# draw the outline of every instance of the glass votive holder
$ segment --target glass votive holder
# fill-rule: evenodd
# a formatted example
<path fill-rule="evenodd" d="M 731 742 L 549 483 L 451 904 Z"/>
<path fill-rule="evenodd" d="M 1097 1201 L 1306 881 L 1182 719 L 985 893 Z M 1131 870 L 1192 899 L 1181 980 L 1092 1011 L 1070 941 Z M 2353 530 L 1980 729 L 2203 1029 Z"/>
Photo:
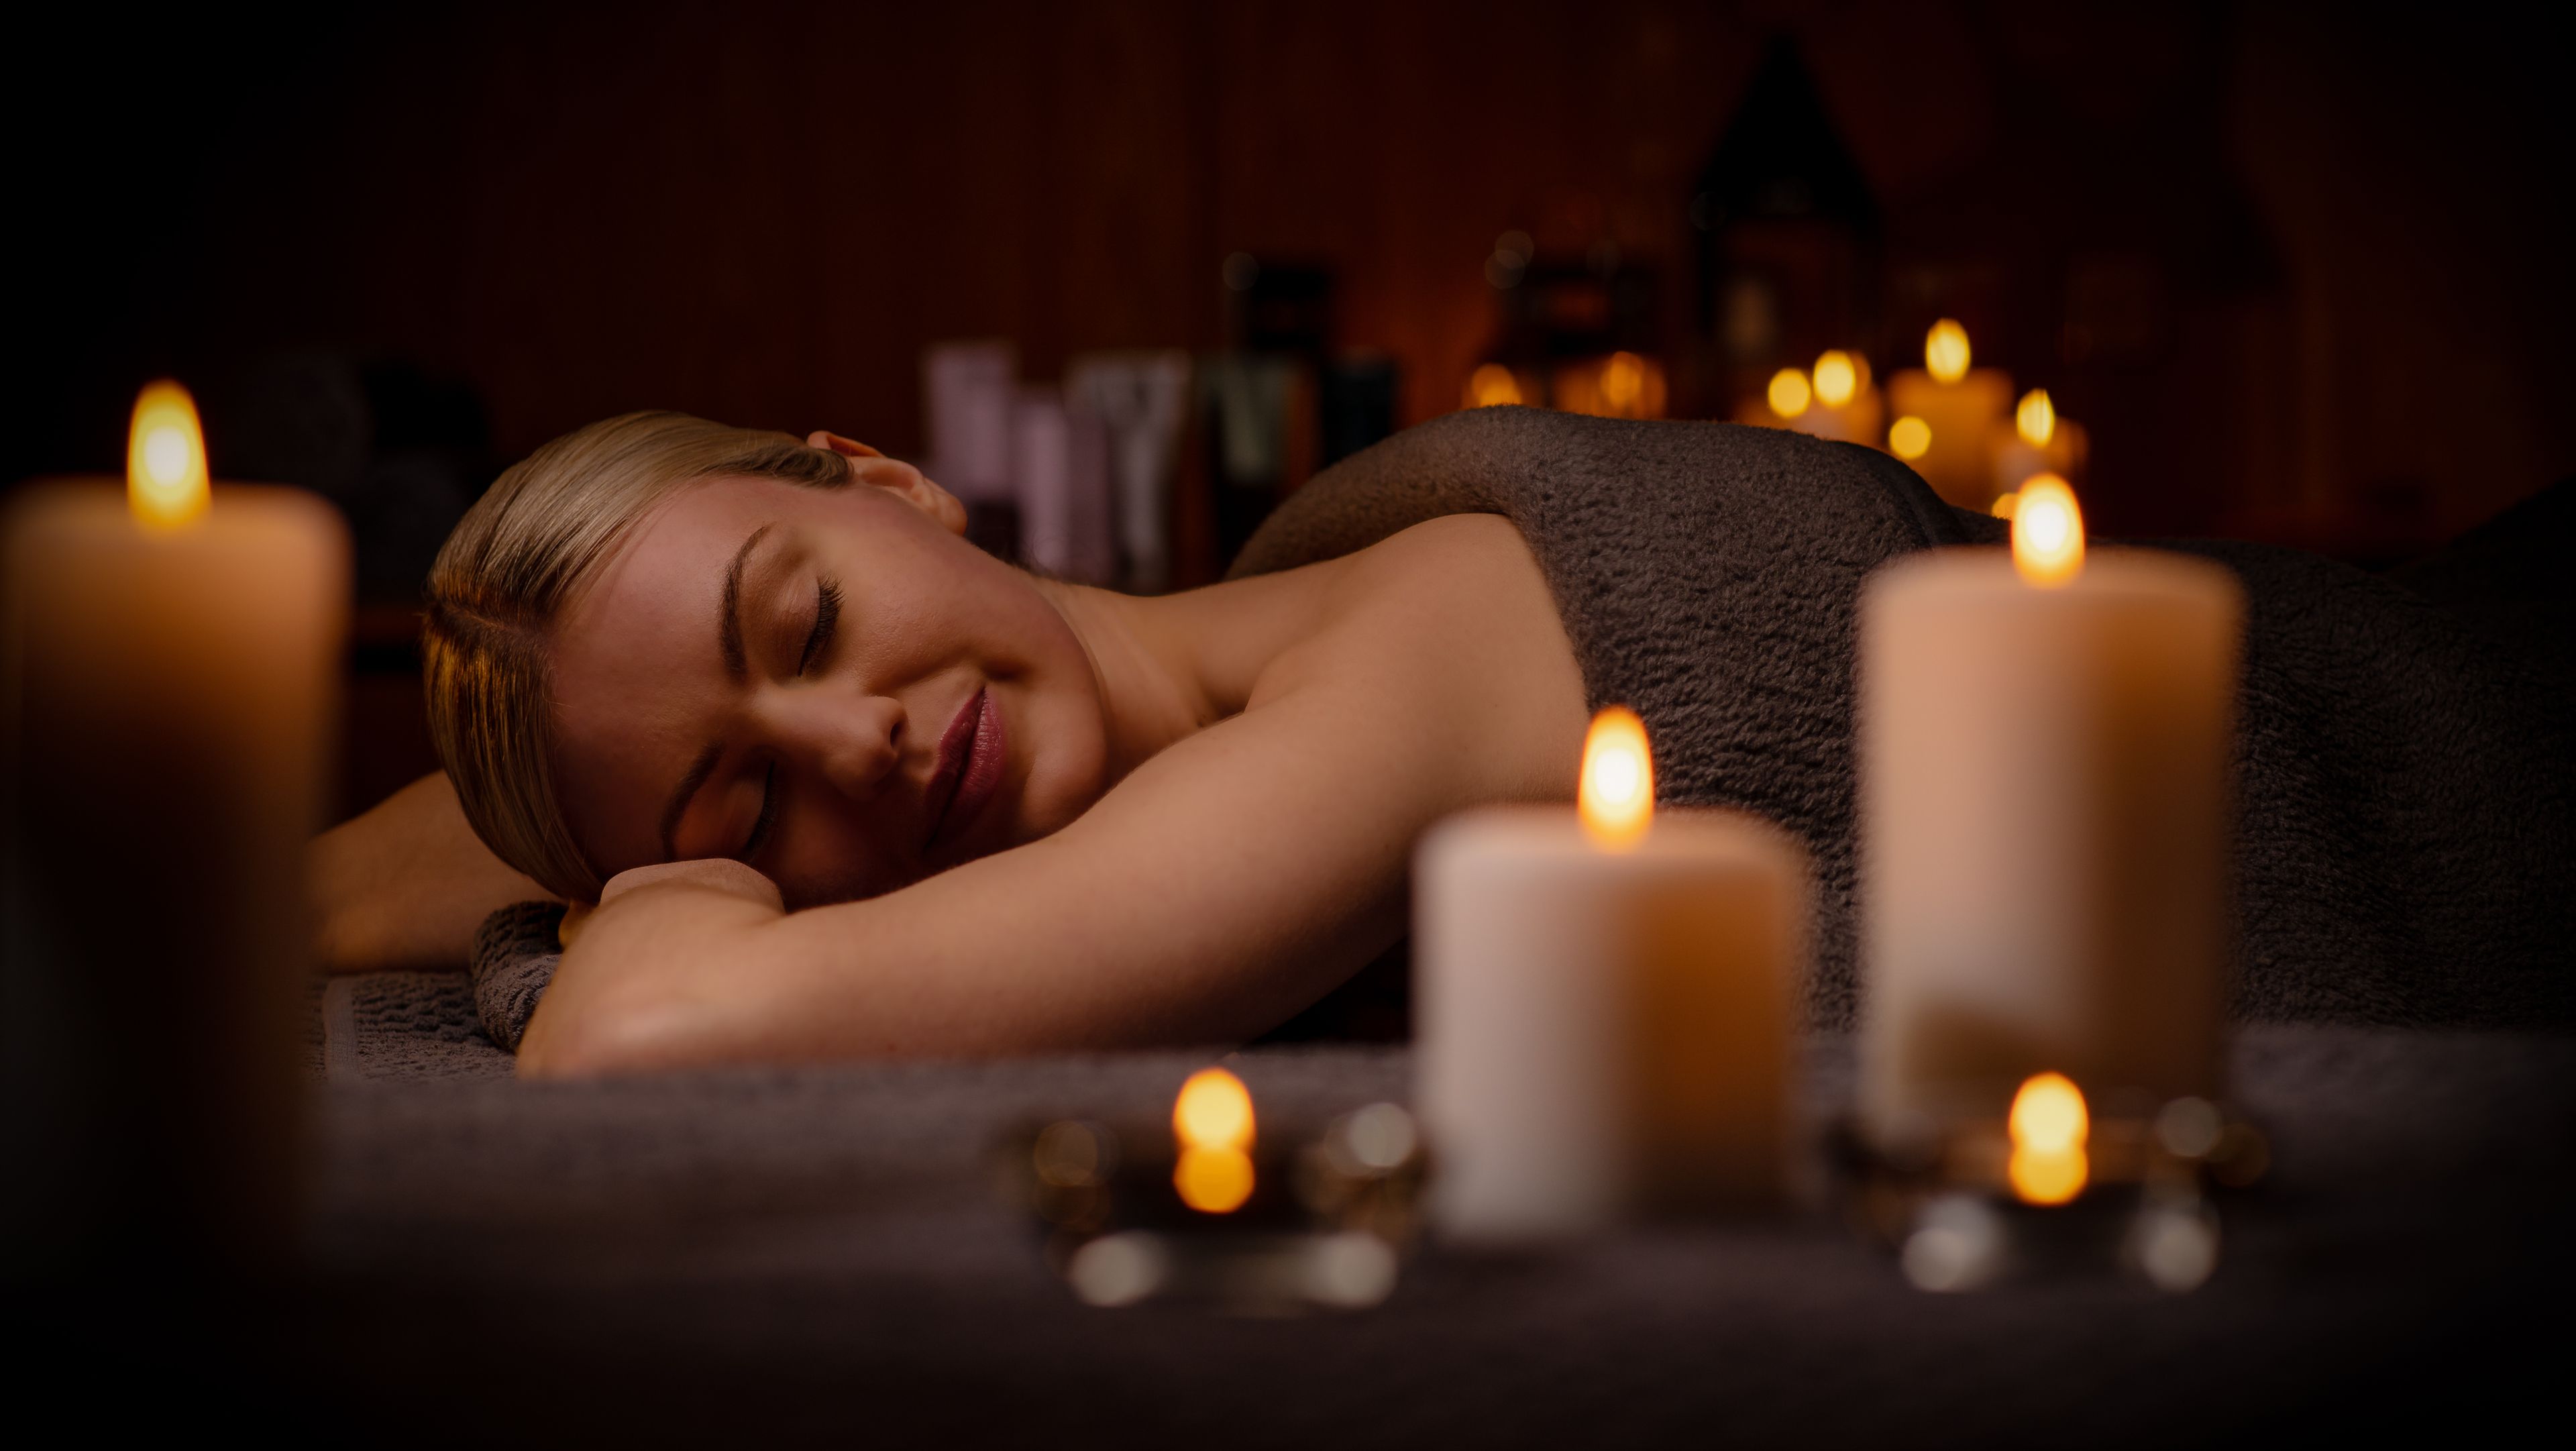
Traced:
<path fill-rule="evenodd" d="M 1957 1292 L 2000 1284 L 2122 1271 L 2163 1292 L 2186 1293 L 2206 1281 L 2218 1266 L 2221 1228 L 2212 1192 L 2250 1187 L 2269 1168 L 2269 1143 L 2259 1129 L 2204 1098 L 2132 1105 L 2093 1117 L 2080 1147 L 2037 1156 L 2016 1142 L 2005 1119 L 1982 1119 L 1873 1135 L 1846 1119 L 1828 1128 L 1826 1158 L 1843 1213 L 1864 1236 L 1891 1249 L 1908 1281 L 1926 1292 Z"/>
<path fill-rule="evenodd" d="M 1364 1309 L 1391 1294 L 1414 1237 L 1427 1157 L 1412 1116 L 1396 1105 L 1379 1102 L 1334 1119 L 1311 1138 L 1271 1133 L 1249 1149 L 1209 1151 L 1180 1147 L 1167 1126 L 1068 1119 L 1052 1121 L 1009 1139 L 1001 1154 L 1005 1194 L 1036 1221 L 1046 1262 L 1083 1302 L 1105 1308 L 1176 1302 L 1249 1315 Z"/>

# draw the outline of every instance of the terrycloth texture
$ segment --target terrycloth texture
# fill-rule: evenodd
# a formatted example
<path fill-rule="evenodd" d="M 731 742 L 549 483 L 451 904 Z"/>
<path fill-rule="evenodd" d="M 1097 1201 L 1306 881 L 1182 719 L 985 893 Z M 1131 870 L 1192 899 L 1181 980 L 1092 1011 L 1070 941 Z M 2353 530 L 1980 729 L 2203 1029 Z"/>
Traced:
<path fill-rule="evenodd" d="M 385 972 L 331 978 L 320 1003 L 323 1074 L 335 1084 L 378 1079 L 427 1080 L 510 1076 L 513 1060 L 485 1031 L 476 1011 L 472 981 L 466 975 L 452 972 Z"/>
<path fill-rule="evenodd" d="M 320 996 L 317 1068 L 330 1080 L 344 1082 L 375 1078 L 431 1079 L 508 1076 L 523 1032 L 560 959 L 557 930 L 564 910 L 559 903 L 532 901 L 495 910 L 477 929 L 468 972 L 386 972 L 331 979 Z"/>
<path fill-rule="evenodd" d="M 476 933 L 470 965 L 474 1004 L 484 1033 L 505 1052 L 515 1053 L 527 1025 L 561 958 L 558 930 L 566 909 L 558 903 L 530 901 L 499 909 L 487 917 Z"/>
<path fill-rule="evenodd" d="M 1657 740 L 1659 799 L 1668 804 L 1735 806 L 1784 824 L 1809 846 L 1819 877 L 1817 961 L 1807 1000 L 1818 1025 L 1849 1026 L 1857 1009 L 1853 667 L 1859 587 L 1876 566 L 1919 547 L 1995 541 L 2001 525 L 1947 507 L 1905 466 L 1875 450 L 1738 425 L 1622 422 L 1519 409 L 1481 409 L 1415 428 L 1324 471 L 1281 508 L 1234 564 L 1237 577 L 1347 554 L 1422 520 L 1460 511 L 1501 513 L 1518 524 L 1549 580 L 1593 703 L 1636 707 Z M 2250 545 L 2185 545 L 2236 570 L 2252 600 L 2238 751 L 2241 955 L 2235 1008 L 2250 1018 L 2397 1024 L 2565 1023 L 2576 1019 L 2564 944 L 2576 938 L 2576 809 L 2571 811 L 2563 661 L 2516 655 L 2507 637 L 2389 581 L 2319 558 Z"/>

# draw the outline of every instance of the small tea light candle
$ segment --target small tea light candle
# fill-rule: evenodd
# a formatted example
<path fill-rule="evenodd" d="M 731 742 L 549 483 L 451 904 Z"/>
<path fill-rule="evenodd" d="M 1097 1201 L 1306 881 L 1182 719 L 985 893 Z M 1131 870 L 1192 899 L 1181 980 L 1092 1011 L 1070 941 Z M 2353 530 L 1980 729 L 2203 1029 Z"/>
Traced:
<path fill-rule="evenodd" d="M 2151 1102 L 2216 1094 L 2227 949 L 2228 772 L 2242 602 L 2234 576 L 2211 563 L 2159 551 L 2123 550 L 2088 559 L 2075 497 L 2062 481 L 2043 475 L 2022 488 L 2010 551 L 1953 548 L 1915 556 L 1882 570 L 1865 589 L 1859 695 L 1865 963 L 1862 1106 L 1866 1124 L 1881 1137 L 2003 1115 L 2018 1086 L 2037 1073 L 2062 1073 L 2095 1095 L 2144 1092 Z"/>
<path fill-rule="evenodd" d="M 1539 1241 L 1598 1229 L 1637 1212 L 1770 1200 L 1781 1188 L 1791 986 L 1807 943 L 1807 870 L 1802 852 L 1779 830 L 1734 812 L 1654 809 L 1652 761 L 1640 719 L 1616 706 L 1597 718 L 1587 743 L 1577 809 L 1499 808 L 1460 814 L 1428 834 L 1417 856 L 1418 1101 L 1438 1169 L 1430 1191 L 1430 1221 L 1455 1242 Z"/>

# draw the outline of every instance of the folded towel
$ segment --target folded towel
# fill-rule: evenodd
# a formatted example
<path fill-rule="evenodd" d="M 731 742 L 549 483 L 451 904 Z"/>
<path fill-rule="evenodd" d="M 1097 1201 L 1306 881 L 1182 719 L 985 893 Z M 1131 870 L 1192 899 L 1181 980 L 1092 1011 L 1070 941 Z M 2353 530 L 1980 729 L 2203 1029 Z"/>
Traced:
<path fill-rule="evenodd" d="M 502 1049 L 515 1054 L 528 1022 L 560 961 L 559 927 L 565 910 L 560 903 L 532 901 L 501 908 L 488 916 L 475 933 L 470 966 L 473 1003 L 486 1035 Z"/>
<path fill-rule="evenodd" d="M 308 1057 L 308 1065 L 334 1083 L 382 1079 L 442 1079 L 510 1075 L 513 1059 L 488 1036 L 476 1011 L 470 977 L 453 971 L 389 971 L 331 977 L 319 995 L 312 1036 L 318 1040 L 318 1060 Z"/>
<path fill-rule="evenodd" d="M 1808 845 L 1819 877 L 1816 961 L 1806 1000 L 1817 1026 L 1849 1027 L 1858 1007 L 1853 699 L 1856 610 L 1862 580 L 1886 560 L 1925 546 L 1998 542 L 2002 524 L 1944 506 L 1909 468 L 1877 451 L 1776 430 L 1710 423 L 1643 423 L 1500 407 L 1462 412 L 1407 431 L 1322 472 L 1280 508 L 1233 565 L 1238 578 L 1346 554 L 1431 517 L 1462 512 L 1500 513 L 1521 528 L 1554 593 L 1593 705 L 1622 702 L 1640 711 L 1656 741 L 1661 802 L 1739 807 L 1785 825 Z M 2168 544 L 2219 560 L 2244 580 L 2250 604 L 2238 752 L 2240 961 L 2233 1004 L 2245 1018 L 2396 1024 L 2566 1024 L 2576 1019 L 2565 945 L 2576 936 L 2576 826 L 2565 654 L 2487 626 L 2457 593 L 2437 599 L 2334 561 L 2256 545 Z M 2560 539 L 2522 544 L 2495 595 L 2565 599 L 2564 573 L 2541 575 L 2573 546 L 2562 507 L 2525 512 L 2555 521 Z"/>

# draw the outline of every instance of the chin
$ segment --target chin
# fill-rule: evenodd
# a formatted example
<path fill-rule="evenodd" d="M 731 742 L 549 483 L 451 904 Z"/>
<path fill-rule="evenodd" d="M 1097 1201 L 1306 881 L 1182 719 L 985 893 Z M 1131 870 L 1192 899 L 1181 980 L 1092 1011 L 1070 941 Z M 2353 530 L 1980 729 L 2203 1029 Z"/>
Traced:
<path fill-rule="evenodd" d="M 1006 847 L 1043 838 L 1071 823 L 1099 799 L 1106 789 L 1106 733 L 1100 722 L 1097 701 L 1085 696 L 1081 711 L 1063 708 L 1071 702 L 1049 702 L 1033 692 L 1023 715 L 1026 756 Z"/>

